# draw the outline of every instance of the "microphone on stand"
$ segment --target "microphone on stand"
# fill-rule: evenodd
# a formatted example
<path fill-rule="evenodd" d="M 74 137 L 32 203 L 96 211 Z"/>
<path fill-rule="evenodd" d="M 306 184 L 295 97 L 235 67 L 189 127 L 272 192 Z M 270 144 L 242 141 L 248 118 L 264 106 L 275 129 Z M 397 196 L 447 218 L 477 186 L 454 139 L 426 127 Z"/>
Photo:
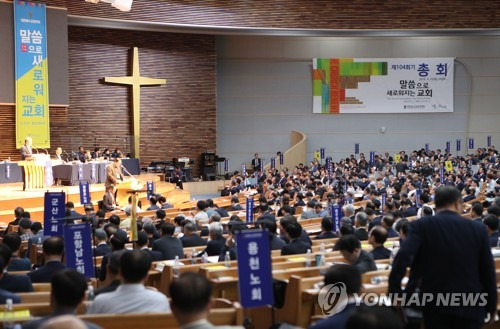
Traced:
<path fill-rule="evenodd" d="M 122 169 L 123 169 L 125 173 L 129 175 L 134 181 L 137 181 L 137 179 L 122 165 L 120 165 Z"/>
<path fill-rule="evenodd" d="M 32 144 L 32 148 L 35 149 L 37 155 L 38 153 L 39 155 L 38 149 L 33 145 Z"/>

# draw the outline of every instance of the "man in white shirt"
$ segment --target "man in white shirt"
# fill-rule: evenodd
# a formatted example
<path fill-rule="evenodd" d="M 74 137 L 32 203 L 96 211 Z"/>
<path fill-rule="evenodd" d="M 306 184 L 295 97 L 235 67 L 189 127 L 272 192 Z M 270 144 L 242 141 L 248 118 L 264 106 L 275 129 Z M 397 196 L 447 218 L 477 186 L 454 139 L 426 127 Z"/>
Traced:
<path fill-rule="evenodd" d="M 122 283 L 114 292 L 105 293 L 98 295 L 88 310 L 88 314 L 105 314 L 120 313 L 118 314 L 133 313 L 170 312 L 170 305 L 165 295 L 159 292 L 145 287 L 144 284 L 148 277 L 148 273 L 151 266 L 151 255 L 141 250 L 134 250 L 132 251 L 125 251 L 120 260 L 120 275 Z"/>

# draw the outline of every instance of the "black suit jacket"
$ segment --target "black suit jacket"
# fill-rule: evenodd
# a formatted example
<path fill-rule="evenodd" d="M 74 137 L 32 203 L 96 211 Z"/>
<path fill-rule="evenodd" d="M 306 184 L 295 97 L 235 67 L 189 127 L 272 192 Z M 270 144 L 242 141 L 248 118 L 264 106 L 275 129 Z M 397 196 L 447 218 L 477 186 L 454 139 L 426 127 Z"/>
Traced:
<path fill-rule="evenodd" d="M 108 254 L 112 251 L 110 246 L 106 244 L 99 244 L 95 249 L 95 256 L 104 256 Z"/>
<path fill-rule="evenodd" d="M 282 248 L 281 251 L 281 255 L 305 254 L 307 251 L 311 246 L 299 238 L 293 240 Z"/>
<path fill-rule="evenodd" d="M 6 290 L 13 293 L 33 292 L 33 288 L 32 283 L 29 276 L 25 275 L 11 275 L 6 272 L 0 281 L 0 289 Z"/>
<path fill-rule="evenodd" d="M 175 259 L 175 256 L 179 256 L 179 258 L 184 258 L 183 246 L 180 240 L 172 236 L 167 235 L 160 238 L 153 242 L 152 250 L 161 252 L 163 257 L 162 260 L 170 260 Z"/>
<path fill-rule="evenodd" d="M 435 307 L 436 296 L 432 302 L 426 304 L 424 310 L 428 309 L 437 312 L 445 313 L 454 316 L 479 321 L 483 321 L 485 317 L 485 311 L 492 312 L 496 310 L 497 300 L 497 291 L 494 261 L 491 252 L 488 235 L 485 227 L 480 223 L 466 219 L 451 211 L 441 211 L 437 215 L 425 217 L 410 223 L 408 234 L 395 258 L 389 278 L 389 292 L 401 292 L 401 281 L 405 274 L 407 266 L 411 266 L 410 281 L 420 282 L 420 289 L 422 293 L 487 293 L 487 306 L 475 306 Z"/>
<path fill-rule="evenodd" d="M 336 234 L 330 231 L 331 232 L 329 232 L 322 233 L 318 235 L 313 239 L 317 240 L 322 239 L 327 239 L 336 238 L 337 236 Z"/>
<path fill-rule="evenodd" d="M 277 236 L 273 234 L 271 239 L 270 244 L 271 250 L 281 250 L 286 244 L 286 242 Z"/>
<path fill-rule="evenodd" d="M 222 251 L 224 248 L 226 240 L 223 236 L 222 236 L 217 239 L 208 241 L 207 248 L 206 246 L 205 250 L 199 253 L 198 256 L 199 257 L 201 256 L 206 252 L 208 256 L 213 256 L 220 255 Z"/>
<path fill-rule="evenodd" d="M 370 271 L 374 271 L 377 270 L 376 263 L 375 263 L 373 255 L 364 250 L 361 250 L 360 254 L 357 260 L 353 265 L 354 265 L 363 273 Z"/>
<path fill-rule="evenodd" d="M 53 275 L 65 269 L 67 267 L 59 261 L 51 261 L 34 271 L 27 273 L 33 283 L 41 283 L 45 282 L 46 283 L 51 282 Z"/>
<path fill-rule="evenodd" d="M 382 259 L 389 259 L 391 254 L 391 251 L 388 249 L 382 246 L 381 246 L 374 248 L 371 252 L 375 260 Z"/>
<path fill-rule="evenodd" d="M 181 241 L 184 248 L 189 247 L 194 247 L 207 245 L 207 240 L 202 238 L 197 234 L 193 234 L 189 236 L 184 236 L 180 238 Z"/>
<path fill-rule="evenodd" d="M 368 233 L 365 228 L 359 228 L 354 231 L 354 235 L 361 241 L 366 240 L 368 240 Z"/>
<path fill-rule="evenodd" d="M 151 257 L 152 261 L 161 261 L 163 258 L 163 254 L 161 252 L 157 251 L 153 251 L 147 248 L 146 249 L 142 249 L 142 251 L 149 253 Z M 179 258 L 181 258 L 180 256 Z"/>

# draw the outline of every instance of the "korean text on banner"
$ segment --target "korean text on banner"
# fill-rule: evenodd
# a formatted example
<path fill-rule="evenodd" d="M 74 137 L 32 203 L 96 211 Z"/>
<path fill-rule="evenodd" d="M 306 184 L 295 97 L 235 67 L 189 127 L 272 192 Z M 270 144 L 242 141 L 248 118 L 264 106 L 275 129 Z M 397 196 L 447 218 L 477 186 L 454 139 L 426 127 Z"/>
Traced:
<path fill-rule="evenodd" d="M 46 15 L 46 4 L 23 1 L 14 1 L 14 15 L 16 86 L 16 147 L 20 148 L 24 143 L 25 137 L 31 136 L 37 148 L 50 148 L 49 108 L 48 69 Z"/>
<path fill-rule="evenodd" d="M 46 192 L 44 198 L 44 236 L 63 236 L 63 227 L 65 220 L 66 213 L 65 200 L 65 192 Z"/>
<path fill-rule="evenodd" d="M 93 256 L 90 224 L 86 223 L 81 224 L 71 225 L 64 225 L 64 239 L 66 267 L 74 269 L 86 276 L 88 278 L 94 277 L 94 271 Z"/>

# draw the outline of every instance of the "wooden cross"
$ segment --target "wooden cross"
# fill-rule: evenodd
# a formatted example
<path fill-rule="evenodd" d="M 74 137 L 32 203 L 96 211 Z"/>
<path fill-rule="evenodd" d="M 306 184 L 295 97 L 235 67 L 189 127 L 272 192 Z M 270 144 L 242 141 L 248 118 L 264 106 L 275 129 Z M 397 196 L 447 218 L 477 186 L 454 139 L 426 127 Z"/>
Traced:
<path fill-rule="evenodd" d="M 166 84 L 166 79 L 161 79 L 149 78 L 140 76 L 140 70 L 138 48 L 133 47 L 132 76 L 116 77 L 105 77 L 103 82 L 107 83 L 127 85 L 131 85 L 133 93 L 132 95 L 133 105 L 133 132 L 134 136 L 133 141 L 133 156 L 140 159 L 140 90 L 141 86 L 162 85 Z"/>

